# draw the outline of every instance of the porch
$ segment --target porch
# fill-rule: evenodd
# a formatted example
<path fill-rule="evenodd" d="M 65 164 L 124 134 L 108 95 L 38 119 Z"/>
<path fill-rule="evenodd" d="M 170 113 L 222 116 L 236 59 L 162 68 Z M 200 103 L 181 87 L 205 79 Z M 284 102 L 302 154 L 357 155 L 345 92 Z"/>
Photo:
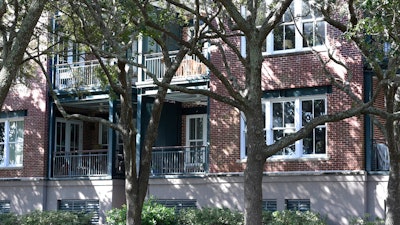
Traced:
<path fill-rule="evenodd" d="M 205 174 L 208 170 L 208 155 L 207 146 L 169 146 L 165 147 L 153 147 L 152 157 L 151 174 L 152 176 L 169 175 L 184 175 Z"/>
<path fill-rule="evenodd" d="M 152 155 L 151 176 L 172 175 L 182 175 L 205 174 L 207 171 L 208 166 L 207 157 L 207 146 L 170 146 L 166 147 L 154 147 Z M 66 178 L 89 177 L 101 177 L 109 175 L 108 166 L 108 154 L 107 149 L 101 150 L 87 150 L 68 152 L 56 152 L 53 158 L 53 169 L 52 173 L 54 178 Z"/>
<path fill-rule="evenodd" d="M 108 176 L 108 153 L 107 149 L 101 149 L 99 150 L 85 150 L 66 152 L 56 152 L 53 157 L 53 177 L 57 178 L 80 177 L 93 177 Z"/>
<path fill-rule="evenodd" d="M 56 90 L 81 89 L 97 88 L 101 85 L 100 80 L 98 77 L 100 69 L 100 63 L 96 60 L 91 60 L 82 62 L 59 64 L 55 64 L 55 71 L 54 82 Z M 153 74 L 159 79 L 163 78 L 165 71 L 165 67 L 163 57 L 161 53 L 143 54 L 143 64 L 147 69 L 144 71 L 140 70 L 138 72 L 137 86 L 143 87 L 146 86 L 154 86 L 152 79 L 145 71 Z M 197 57 L 193 55 L 192 56 L 186 55 L 175 75 L 172 82 L 179 83 L 186 83 L 198 77 L 205 76 L 207 72 L 206 67 L 203 63 L 201 63 Z M 170 59 L 175 59 L 177 52 L 173 50 L 170 54 Z"/>

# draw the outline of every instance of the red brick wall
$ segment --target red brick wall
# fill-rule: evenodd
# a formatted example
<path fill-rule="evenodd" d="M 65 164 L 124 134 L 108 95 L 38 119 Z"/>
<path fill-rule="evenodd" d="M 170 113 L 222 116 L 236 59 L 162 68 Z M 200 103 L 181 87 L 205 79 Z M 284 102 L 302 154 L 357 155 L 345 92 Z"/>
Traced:
<path fill-rule="evenodd" d="M 358 116 L 327 125 L 327 160 L 267 161 L 265 171 L 307 171 L 330 170 L 364 170 L 364 147 L 363 116 Z M 266 56 L 262 69 L 263 77 L 262 87 L 266 90 L 273 90 L 331 85 L 330 80 L 326 75 L 319 58 L 311 52 L 296 53 Z M 233 172 L 242 171 L 246 164 L 240 162 L 240 115 L 239 110 L 211 99 L 210 106 L 210 172 Z M 335 57 L 344 61 L 351 72 L 347 72 L 344 68 L 332 63 L 327 63 L 327 70 L 339 81 L 350 81 L 350 87 L 358 97 L 362 98 L 363 80 L 362 58 L 355 47 L 341 39 L 336 30 L 328 27 L 329 45 L 335 48 Z M 333 87 L 332 93 L 328 94 L 328 113 L 335 113 L 351 107 L 355 103 L 339 89 Z M 227 50 L 227 57 L 230 61 L 229 67 L 235 72 L 237 77 L 243 77 L 244 72 L 243 68 L 235 57 Z M 211 90 L 226 94 L 226 91 L 218 80 L 212 76 L 210 86 Z M 221 55 L 211 54 L 211 60 L 217 65 L 222 65 Z M 320 57 L 327 59 L 326 51 L 322 51 Z"/>
<path fill-rule="evenodd" d="M 46 102 L 47 94 L 47 85 L 44 76 L 40 72 L 25 81 L 26 85 L 21 84 L 17 84 L 11 88 L 1 111 L 8 111 L 27 110 L 27 115 L 24 119 L 24 124 L 25 128 L 24 135 L 23 164 L 23 168 L 17 168 L 13 169 L 5 168 L 0 168 L 0 178 L 15 177 L 41 177 L 46 176 L 48 143 L 48 107 Z"/>

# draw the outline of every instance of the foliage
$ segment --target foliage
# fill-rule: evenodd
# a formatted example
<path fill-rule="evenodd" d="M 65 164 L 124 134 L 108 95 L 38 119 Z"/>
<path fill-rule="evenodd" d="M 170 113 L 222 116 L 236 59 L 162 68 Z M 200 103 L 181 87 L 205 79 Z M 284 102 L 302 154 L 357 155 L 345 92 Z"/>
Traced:
<path fill-rule="evenodd" d="M 150 200 L 144 202 L 142 213 L 142 224 L 145 225 L 160 225 L 158 224 L 167 225 L 171 225 L 176 224 L 175 212 L 174 208 L 167 207 L 154 201 L 151 198 Z"/>
<path fill-rule="evenodd" d="M 12 213 L 8 213 L 4 214 L 0 214 L 0 220 L 2 225 L 19 225 L 18 218 L 16 214 Z"/>
<path fill-rule="evenodd" d="M 263 212 L 263 224 L 268 225 L 279 225 L 283 224 L 288 225 L 325 225 L 326 223 L 325 218 L 323 218 L 320 214 L 313 212 L 307 211 L 305 212 L 286 210 L 282 211 L 268 212 L 267 211 Z"/>
<path fill-rule="evenodd" d="M 176 224 L 175 208 L 169 208 L 158 203 L 151 199 L 144 202 L 142 213 L 142 225 L 172 225 Z M 107 212 L 106 222 L 110 225 L 124 225 L 126 222 L 126 205 L 123 205 L 122 208 L 113 209 Z"/>
<path fill-rule="evenodd" d="M 204 224 L 211 225 L 240 225 L 244 224 L 243 217 L 242 213 L 238 211 L 232 211 L 226 208 L 222 209 L 218 208 L 205 208 L 201 209 L 187 209 L 181 211 L 178 217 L 178 224 L 183 225 L 206 225 Z"/>
<path fill-rule="evenodd" d="M 20 216 L 11 213 L 9 214 L 0 214 L 0 220 L 2 225 L 50 225 L 48 224 L 55 225 L 91 225 L 91 215 L 82 213 L 71 212 L 59 211 L 35 211 L 30 213 Z"/>
<path fill-rule="evenodd" d="M 126 209 L 127 211 L 126 205 L 124 205 L 120 208 L 114 208 L 106 212 L 106 221 L 108 225 L 125 225 L 126 223 Z"/>
<path fill-rule="evenodd" d="M 359 217 L 352 218 L 350 221 L 350 225 L 381 225 L 385 224 L 385 222 L 384 220 L 377 217 L 374 219 L 372 221 L 370 215 L 366 214 L 363 218 Z"/>

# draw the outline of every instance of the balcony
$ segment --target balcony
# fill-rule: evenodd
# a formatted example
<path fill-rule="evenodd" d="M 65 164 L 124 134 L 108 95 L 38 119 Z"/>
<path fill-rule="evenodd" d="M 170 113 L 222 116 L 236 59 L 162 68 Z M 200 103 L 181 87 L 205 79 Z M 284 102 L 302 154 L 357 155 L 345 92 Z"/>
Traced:
<path fill-rule="evenodd" d="M 87 61 L 70 64 L 68 63 L 55 65 L 55 78 L 54 76 L 55 89 L 60 90 L 65 90 L 78 88 L 79 89 L 86 89 L 91 88 L 98 87 L 100 84 L 99 80 L 96 75 L 96 68 L 99 68 L 99 64 L 97 60 L 90 60 L 92 61 Z"/>
<path fill-rule="evenodd" d="M 179 175 L 202 174 L 206 174 L 208 167 L 208 163 L 207 146 L 169 146 L 167 147 L 154 147 L 152 155 L 152 164 L 151 171 L 153 176 L 166 175 Z"/>
<path fill-rule="evenodd" d="M 56 152 L 53 158 L 53 177 L 58 178 L 88 177 L 108 176 L 108 156 L 107 149 L 104 150 L 85 150 L 69 152 Z"/>
<path fill-rule="evenodd" d="M 200 61 L 195 55 L 186 55 L 182 61 L 173 79 L 172 83 L 187 82 L 188 80 L 192 80 L 207 75 L 207 67 L 202 63 Z M 165 73 L 166 69 L 164 62 L 162 53 L 155 53 L 151 54 L 144 54 L 144 64 L 148 72 L 155 75 L 158 79 L 162 79 Z M 138 81 L 138 86 L 142 86 L 148 84 L 153 84 L 152 76 L 147 75 L 145 71 L 142 75 L 139 74 Z M 170 59 L 174 60 L 176 56 L 176 51 L 170 53 Z"/>

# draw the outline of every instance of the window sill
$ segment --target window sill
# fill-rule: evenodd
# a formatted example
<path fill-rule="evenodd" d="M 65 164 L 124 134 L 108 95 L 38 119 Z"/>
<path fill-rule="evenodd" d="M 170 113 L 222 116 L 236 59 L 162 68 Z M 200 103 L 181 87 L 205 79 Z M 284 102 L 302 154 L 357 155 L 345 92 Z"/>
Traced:
<path fill-rule="evenodd" d="M 322 156 L 316 156 L 298 157 L 270 157 L 265 161 L 270 162 L 288 162 L 295 161 L 299 162 L 312 161 L 327 161 L 330 159 L 329 156 L 325 155 L 320 155 Z M 247 163 L 247 157 L 245 158 L 243 158 L 237 161 L 237 163 Z"/>
<path fill-rule="evenodd" d="M 313 49 L 309 48 L 306 48 L 298 50 L 283 50 L 272 52 L 263 52 L 262 54 L 263 56 L 269 58 L 267 57 L 273 58 L 271 57 L 276 57 L 292 55 L 298 55 L 309 54 L 313 52 L 313 51 L 320 52 L 328 51 L 328 47 L 327 49 L 325 46 L 321 46 Z"/>
<path fill-rule="evenodd" d="M 312 156 L 294 157 L 271 157 L 266 160 L 269 162 L 279 162 L 296 161 L 300 162 L 309 161 L 327 161 L 330 159 L 329 156 L 325 155 L 320 155 L 316 156 Z"/>
<path fill-rule="evenodd" d="M 0 170 L 14 170 L 23 169 L 23 166 L 0 166 Z"/>

